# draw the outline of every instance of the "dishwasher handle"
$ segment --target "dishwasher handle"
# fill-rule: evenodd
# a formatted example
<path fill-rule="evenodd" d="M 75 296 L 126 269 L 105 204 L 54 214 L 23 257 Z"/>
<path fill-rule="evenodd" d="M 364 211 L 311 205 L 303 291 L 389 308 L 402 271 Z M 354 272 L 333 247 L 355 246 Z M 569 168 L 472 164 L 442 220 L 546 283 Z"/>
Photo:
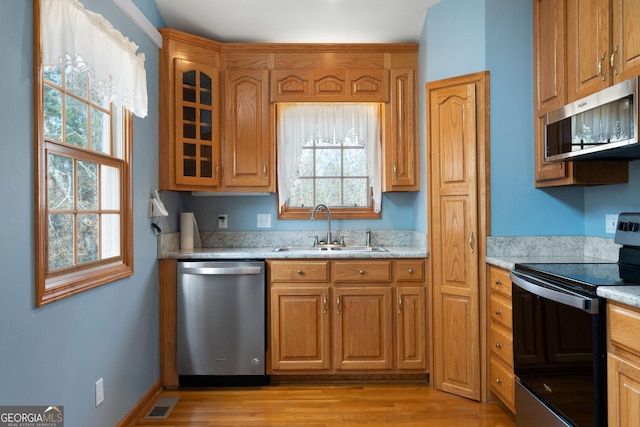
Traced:
<path fill-rule="evenodd" d="M 200 267 L 192 268 L 182 267 L 180 272 L 184 274 L 201 275 L 259 275 L 262 271 L 262 267 L 258 266 L 236 266 L 234 267 Z"/>

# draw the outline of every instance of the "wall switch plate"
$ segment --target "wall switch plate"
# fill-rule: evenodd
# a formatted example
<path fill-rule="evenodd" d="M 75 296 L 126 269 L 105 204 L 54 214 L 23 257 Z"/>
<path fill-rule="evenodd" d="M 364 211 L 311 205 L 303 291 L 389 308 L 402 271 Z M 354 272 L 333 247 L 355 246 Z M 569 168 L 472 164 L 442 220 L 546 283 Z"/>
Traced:
<path fill-rule="evenodd" d="M 95 384 L 95 402 L 96 407 L 100 405 L 104 400 L 104 395 L 103 378 L 100 378 Z"/>
<path fill-rule="evenodd" d="M 257 214 L 257 228 L 271 228 L 271 214 Z"/>
<path fill-rule="evenodd" d="M 613 234 L 617 231 L 616 230 L 618 219 L 618 215 L 616 214 L 608 214 L 605 216 L 606 226 L 606 233 Z"/>
<path fill-rule="evenodd" d="M 222 214 L 218 215 L 218 228 L 220 229 L 224 229 L 228 228 L 228 215 L 226 214 Z"/>

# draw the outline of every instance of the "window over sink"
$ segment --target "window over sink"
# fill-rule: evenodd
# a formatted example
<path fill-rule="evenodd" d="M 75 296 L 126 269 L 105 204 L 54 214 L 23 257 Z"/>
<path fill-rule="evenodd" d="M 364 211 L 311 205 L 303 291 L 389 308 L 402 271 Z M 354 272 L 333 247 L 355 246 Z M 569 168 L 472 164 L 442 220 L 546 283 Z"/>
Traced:
<path fill-rule="evenodd" d="M 380 218 L 381 202 L 381 107 L 379 103 L 281 103 L 277 105 L 278 195 L 279 219 L 308 219 L 313 206 L 320 203 L 330 206 L 333 218 L 345 219 Z"/>

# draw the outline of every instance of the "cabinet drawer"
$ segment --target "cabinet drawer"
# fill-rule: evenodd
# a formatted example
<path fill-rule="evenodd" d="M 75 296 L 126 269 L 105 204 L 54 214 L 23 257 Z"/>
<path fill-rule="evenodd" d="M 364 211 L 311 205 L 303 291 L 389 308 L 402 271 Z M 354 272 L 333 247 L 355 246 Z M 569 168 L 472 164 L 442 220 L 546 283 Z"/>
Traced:
<path fill-rule="evenodd" d="M 328 282 L 329 278 L 329 261 L 311 261 L 305 260 L 304 262 L 298 261 L 269 261 L 270 271 L 270 280 L 273 282 Z"/>
<path fill-rule="evenodd" d="M 424 261 L 416 259 L 414 260 L 397 260 L 395 263 L 395 273 L 396 281 L 401 282 L 399 281 L 416 282 L 424 282 L 425 280 Z"/>
<path fill-rule="evenodd" d="M 501 324 L 507 328 L 512 330 L 512 309 L 510 300 L 496 293 L 492 293 L 490 300 L 490 315 L 493 320 Z"/>
<path fill-rule="evenodd" d="M 358 261 L 334 261 L 334 278 L 336 282 L 391 282 L 391 261 L 366 261 L 360 260 Z"/>
<path fill-rule="evenodd" d="M 490 330 L 490 347 L 493 354 L 500 358 L 507 366 L 512 367 L 513 365 L 513 347 L 512 332 L 504 328 L 496 323 L 492 322 Z"/>
<path fill-rule="evenodd" d="M 495 266 L 490 266 L 489 271 L 489 281 L 491 289 L 495 291 L 503 294 L 511 298 L 512 294 L 511 280 L 509 276 L 509 271 Z"/>
<path fill-rule="evenodd" d="M 640 331 L 640 312 L 632 309 L 614 304 L 608 304 L 608 316 L 610 340 L 612 345 L 622 347 L 640 356 L 640 334 L 637 333 Z"/>
<path fill-rule="evenodd" d="M 513 411 L 515 410 L 515 376 L 512 371 L 506 367 L 492 356 L 491 360 L 490 377 L 492 393 L 493 391 L 507 407 Z"/>

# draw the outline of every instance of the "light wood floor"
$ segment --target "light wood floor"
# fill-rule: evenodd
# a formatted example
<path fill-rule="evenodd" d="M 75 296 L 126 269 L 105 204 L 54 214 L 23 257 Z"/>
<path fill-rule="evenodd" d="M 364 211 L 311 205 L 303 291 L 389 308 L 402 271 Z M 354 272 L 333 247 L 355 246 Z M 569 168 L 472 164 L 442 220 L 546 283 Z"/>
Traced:
<path fill-rule="evenodd" d="M 437 391 L 423 383 L 386 383 L 342 384 L 279 384 L 263 387 L 199 389 L 164 391 L 160 396 L 180 396 L 179 401 L 166 420 L 146 420 L 140 417 L 133 426 L 293 426 L 318 427 L 355 426 L 359 427 L 382 426 L 485 427 L 514 427 L 515 423 L 507 410 L 496 404 L 484 404 Z"/>

